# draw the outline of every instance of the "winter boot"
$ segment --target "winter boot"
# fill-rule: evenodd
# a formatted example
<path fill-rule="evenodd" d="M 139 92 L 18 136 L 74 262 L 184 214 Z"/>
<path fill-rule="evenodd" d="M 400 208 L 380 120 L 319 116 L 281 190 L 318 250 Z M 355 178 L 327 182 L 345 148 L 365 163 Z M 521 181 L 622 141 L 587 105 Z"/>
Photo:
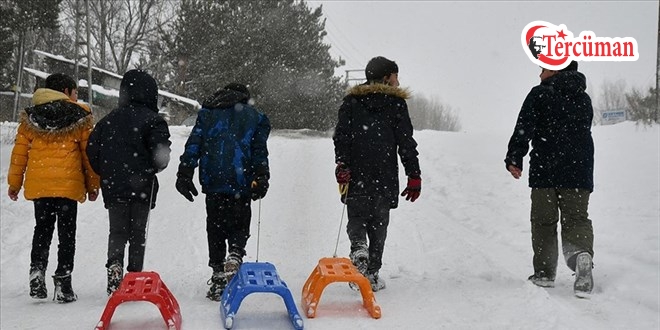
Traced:
<path fill-rule="evenodd" d="M 587 252 L 582 252 L 577 256 L 576 265 L 576 272 L 575 274 L 576 278 L 574 284 L 574 292 L 577 297 L 582 298 L 589 298 L 593 289 L 593 281 L 592 270 L 593 266 L 592 259 L 591 255 Z"/>
<path fill-rule="evenodd" d="M 385 281 L 380 278 L 377 271 L 373 273 L 369 273 L 365 276 L 369 279 L 372 289 L 373 292 L 376 292 L 386 288 L 386 286 Z"/>
<path fill-rule="evenodd" d="M 368 248 L 365 244 L 361 244 L 354 248 L 352 246 L 352 251 L 350 252 L 349 257 L 352 263 L 361 274 L 366 276 L 369 261 L 369 257 Z M 359 291 L 359 286 L 353 282 L 349 282 L 349 287 L 355 291 Z"/>
<path fill-rule="evenodd" d="M 59 303 L 66 303 L 73 302 L 77 300 L 77 296 L 74 292 L 72 288 L 71 281 L 71 274 L 65 275 L 57 275 L 53 276 L 54 283 L 55 287 L 54 292 L 55 292 L 53 300 Z"/>
<path fill-rule="evenodd" d="M 534 284 L 540 287 L 546 287 L 550 288 L 554 287 L 554 282 L 555 278 L 556 277 L 547 275 L 545 271 L 540 271 L 536 272 L 532 275 L 528 277 L 528 280 L 532 282 Z"/>
<path fill-rule="evenodd" d="M 239 255 L 235 253 L 230 253 L 225 262 L 224 269 L 226 279 L 227 284 L 238 271 L 242 262 L 242 257 Z"/>
<path fill-rule="evenodd" d="M 113 262 L 107 269 L 107 294 L 110 295 L 119 288 L 120 285 L 123 278 L 123 265 L 118 262 Z"/>
<path fill-rule="evenodd" d="M 45 282 L 45 269 L 38 267 L 31 267 L 30 272 L 29 278 L 30 282 L 30 297 L 37 299 L 43 299 L 47 298 L 47 290 Z"/>
<path fill-rule="evenodd" d="M 207 293 L 206 297 L 213 301 L 220 301 L 223 292 L 228 282 L 225 272 L 214 272 L 211 278 L 207 283 L 210 287 Z"/>
<path fill-rule="evenodd" d="M 368 273 L 364 275 L 369 281 L 373 292 L 376 292 L 386 288 L 386 285 L 384 280 L 379 277 L 378 272 L 371 273 L 367 272 Z M 360 291 L 359 285 L 357 283 L 353 282 L 349 282 L 349 287 L 355 291 Z"/>
<path fill-rule="evenodd" d="M 353 264 L 361 274 L 366 275 L 369 262 L 369 254 L 367 246 L 360 246 L 357 248 L 352 250 L 349 255 L 350 259 Z"/>

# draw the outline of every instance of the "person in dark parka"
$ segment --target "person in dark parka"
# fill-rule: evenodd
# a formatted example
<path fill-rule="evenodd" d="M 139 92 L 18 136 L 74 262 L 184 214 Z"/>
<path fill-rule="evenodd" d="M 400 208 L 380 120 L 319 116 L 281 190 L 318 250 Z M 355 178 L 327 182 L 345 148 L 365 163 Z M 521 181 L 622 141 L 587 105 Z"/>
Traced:
<path fill-rule="evenodd" d="M 167 123 L 160 114 L 157 106 L 158 88 L 156 81 L 147 73 L 141 70 L 129 70 L 123 77 L 120 87 L 118 107 L 98 122 L 90 135 L 87 153 L 93 170 L 101 176 L 101 188 L 104 204 L 109 212 L 109 233 L 107 262 L 108 282 L 107 290 L 110 295 L 119 285 L 123 276 L 124 254 L 126 243 L 130 243 L 129 250 L 127 272 L 142 272 L 145 251 L 146 229 L 150 209 L 155 207 L 157 193 L 159 188 L 156 174 L 168 166 L 170 154 L 170 135 Z"/>
<path fill-rule="evenodd" d="M 523 104 L 513 133 L 509 142 L 505 163 L 507 169 L 515 179 L 519 179 L 523 169 L 523 157 L 527 154 L 531 140 L 529 183 L 532 203 L 531 218 L 534 274 L 528 278 L 535 284 L 546 287 L 554 286 L 558 257 L 557 224 L 561 222 L 561 234 L 563 255 L 568 267 L 577 273 L 574 289 L 577 296 L 589 295 L 593 287 L 592 271 L 593 243 L 593 228 L 587 212 L 589 197 L 593 190 L 594 146 L 591 133 L 593 110 L 590 97 L 586 92 L 586 77 L 577 70 L 577 62 L 571 62 L 566 68 L 558 71 L 542 68 L 541 83 L 530 91 Z"/>
<path fill-rule="evenodd" d="M 348 218 L 347 231 L 351 245 L 350 258 L 359 271 L 371 281 L 373 291 L 377 291 L 385 287 L 385 283 L 379 276 L 389 220 L 389 210 L 398 207 L 399 183 L 397 153 L 400 158 L 408 178 L 407 186 L 401 195 L 413 202 L 419 197 L 421 190 L 421 173 L 418 159 L 417 144 L 413 137 L 413 127 L 409 116 L 406 100 L 409 96 L 407 90 L 398 87 L 398 67 L 395 62 L 383 57 L 374 57 L 365 68 L 367 82 L 350 89 L 339 110 L 334 136 L 335 157 L 336 167 L 335 174 L 342 193 L 342 201 L 347 204 Z"/>
<path fill-rule="evenodd" d="M 249 104 L 250 94 L 246 86 L 238 83 L 232 83 L 220 89 L 203 101 L 194 126 L 186 143 L 184 152 L 181 156 L 177 176 L 176 189 L 191 202 L 198 193 L 192 181 L 195 167 L 199 167 L 199 181 L 206 198 L 205 202 L 207 215 L 206 223 L 209 254 L 209 266 L 213 271 L 207 296 L 210 300 L 219 301 L 223 291 L 227 284 L 240 267 L 246 254 L 245 248 L 250 235 L 251 209 L 251 201 L 264 198 L 269 187 L 269 171 L 267 141 L 271 127 L 268 117 Z"/>

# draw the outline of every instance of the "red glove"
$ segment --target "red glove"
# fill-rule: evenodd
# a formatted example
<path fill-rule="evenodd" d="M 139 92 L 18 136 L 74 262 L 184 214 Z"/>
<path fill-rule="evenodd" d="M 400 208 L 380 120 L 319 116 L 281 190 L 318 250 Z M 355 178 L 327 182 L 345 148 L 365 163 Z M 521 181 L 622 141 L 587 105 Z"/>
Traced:
<path fill-rule="evenodd" d="M 407 187 L 406 187 L 401 194 L 401 196 L 406 196 L 406 200 L 413 202 L 420 196 L 421 192 L 421 177 L 418 175 L 412 175 L 408 177 Z"/>
<path fill-rule="evenodd" d="M 343 185 L 347 184 L 349 183 L 351 174 L 350 173 L 350 169 L 343 163 L 338 163 L 335 172 L 336 179 L 338 184 Z"/>
<path fill-rule="evenodd" d="M 13 201 L 17 201 L 18 199 L 18 191 L 15 191 L 10 188 L 8 190 L 8 194 L 9 198 Z"/>

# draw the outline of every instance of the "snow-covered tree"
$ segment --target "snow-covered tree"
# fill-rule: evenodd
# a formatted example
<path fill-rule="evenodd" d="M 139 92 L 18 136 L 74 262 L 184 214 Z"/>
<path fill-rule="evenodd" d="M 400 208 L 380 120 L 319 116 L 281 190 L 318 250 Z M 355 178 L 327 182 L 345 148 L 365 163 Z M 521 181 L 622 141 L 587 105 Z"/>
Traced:
<path fill-rule="evenodd" d="M 415 94 L 408 102 L 408 106 L 412 123 L 415 129 L 421 130 L 425 129 L 443 131 L 459 131 L 461 128 L 460 120 L 449 105 L 444 104 L 436 99 L 429 99 L 420 94 Z"/>
<path fill-rule="evenodd" d="M 0 89 L 11 89 L 17 82 L 17 74 L 22 50 L 23 56 L 23 66 L 32 62 L 31 50 L 38 46 L 42 46 L 49 42 L 59 38 L 50 38 L 53 34 L 57 34 L 59 7 L 61 0 L 44 1 L 0 0 Z"/>
<path fill-rule="evenodd" d="M 634 88 L 630 93 L 626 93 L 626 97 L 629 107 L 629 119 L 640 124 L 651 126 L 654 123 L 659 123 L 656 96 L 655 88 L 649 87 L 646 94 L 639 90 Z"/>
<path fill-rule="evenodd" d="M 177 68 L 176 77 L 172 84 L 176 92 L 200 100 L 232 81 L 248 85 L 257 107 L 268 114 L 274 128 L 292 128 L 327 129 L 333 126 L 343 89 L 339 77 L 334 77 L 334 70 L 340 63 L 329 55 L 330 45 L 323 43 L 325 33 L 325 21 L 322 17 L 322 8 L 310 9 L 304 1 L 290 0 L 277 1 L 243 0 L 209 1 L 201 0 L 181 0 L 177 21 L 170 39 L 167 54 L 173 66 Z"/>

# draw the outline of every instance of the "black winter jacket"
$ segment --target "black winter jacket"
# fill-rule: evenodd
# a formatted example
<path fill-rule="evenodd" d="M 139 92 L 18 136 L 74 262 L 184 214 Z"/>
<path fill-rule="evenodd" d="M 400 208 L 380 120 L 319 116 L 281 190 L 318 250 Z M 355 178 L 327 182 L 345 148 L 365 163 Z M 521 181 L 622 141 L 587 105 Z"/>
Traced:
<path fill-rule="evenodd" d="M 586 78 L 582 73 L 575 71 L 565 71 L 557 74 L 543 81 L 529 92 L 520 111 L 515 128 L 508 145 L 508 150 L 505 160 L 506 167 L 511 164 L 523 170 L 523 157 L 527 154 L 530 140 L 532 144 L 530 155 L 529 186 L 533 188 L 579 188 L 593 191 L 594 146 L 591 133 L 593 110 L 590 97 L 586 92 Z"/>
<path fill-rule="evenodd" d="M 106 208 L 113 204 L 137 201 L 147 203 L 151 200 L 151 208 L 155 206 L 158 184 L 156 173 L 165 169 L 169 162 L 170 154 L 170 135 L 167 123 L 158 113 L 157 102 L 157 86 L 154 80 L 144 72 L 132 69 L 124 75 L 121 86 L 118 107 L 98 122 L 90 136 L 87 148 L 87 153 L 92 167 L 101 177 L 102 194 Z"/>
<path fill-rule="evenodd" d="M 397 153 L 401 159 L 407 176 L 421 174 L 416 150 L 417 144 L 413 137 L 413 129 L 405 99 L 409 97 L 407 90 L 382 84 L 362 84 L 350 89 L 340 108 L 334 135 L 335 162 L 346 164 L 351 172 L 347 199 L 361 196 L 380 197 L 388 198 L 391 208 L 396 208 L 398 204 L 399 182 Z"/>

